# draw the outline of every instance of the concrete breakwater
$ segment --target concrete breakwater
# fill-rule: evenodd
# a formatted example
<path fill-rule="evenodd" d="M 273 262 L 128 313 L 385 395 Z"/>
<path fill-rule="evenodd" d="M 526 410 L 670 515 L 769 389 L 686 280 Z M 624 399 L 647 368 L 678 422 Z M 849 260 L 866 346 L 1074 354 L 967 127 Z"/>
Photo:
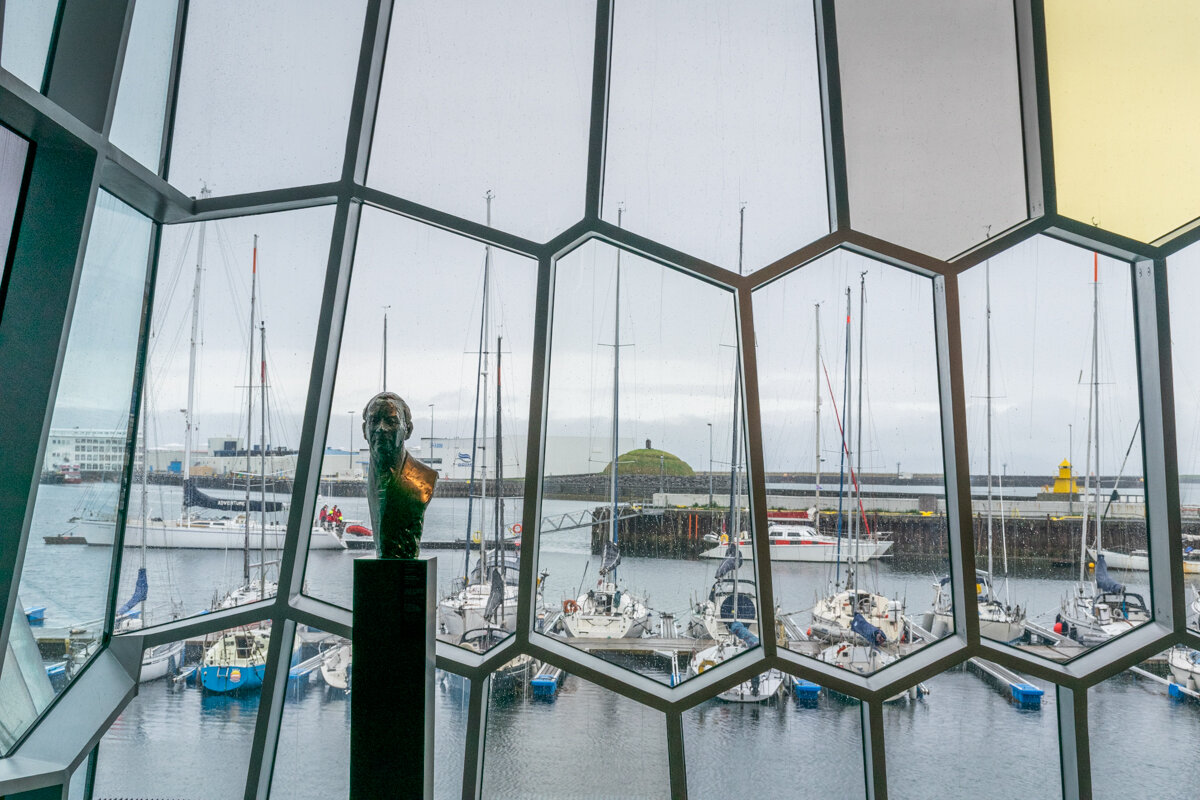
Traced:
<path fill-rule="evenodd" d="M 713 546 L 702 541 L 706 533 L 720 531 L 726 514 L 722 511 L 683 508 L 618 520 L 619 546 L 623 554 L 648 557 L 693 558 Z M 1077 563 L 1081 523 L 1080 517 L 1006 516 L 1005 524 L 1008 558 L 1019 563 Z M 945 515 L 893 514 L 867 512 L 866 517 L 871 530 L 894 540 L 891 555 L 903 558 L 909 556 L 934 557 L 947 555 L 949 530 Z M 1146 548 L 1146 522 L 1138 517 L 1105 520 L 1103 531 L 1105 547 L 1123 551 Z M 598 507 L 593 512 L 596 520 L 591 529 L 592 552 L 598 554 L 608 534 L 609 507 Z M 976 515 L 973 520 L 976 553 L 985 557 L 987 545 L 987 523 L 984 515 Z M 820 527 L 822 532 L 833 533 L 836 529 L 836 515 L 823 513 Z M 1001 544 L 999 519 L 993 518 L 993 551 L 998 558 Z M 1200 536 L 1200 522 L 1185 522 L 1183 534 Z M 1094 540 L 1094 522 L 1089 524 L 1089 541 Z"/>

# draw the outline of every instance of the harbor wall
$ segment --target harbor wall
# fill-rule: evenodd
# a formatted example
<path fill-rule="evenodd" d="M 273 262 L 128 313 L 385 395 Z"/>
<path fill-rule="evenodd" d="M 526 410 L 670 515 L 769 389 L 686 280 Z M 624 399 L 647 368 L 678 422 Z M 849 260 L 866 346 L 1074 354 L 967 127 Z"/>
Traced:
<path fill-rule="evenodd" d="M 704 534 L 721 530 L 725 512 L 690 508 L 672 508 L 618 520 L 621 554 L 644 557 L 695 558 L 712 546 L 703 542 Z M 1081 518 L 1046 515 L 1005 517 L 1005 530 L 1009 561 L 1030 563 L 1078 563 Z M 891 555 L 895 557 L 945 557 L 948 553 L 948 529 L 946 516 L 937 514 L 895 514 L 868 512 L 866 516 L 870 529 L 893 540 Z M 1105 519 L 1103 529 L 1104 547 L 1124 551 L 1146 548 L 1145 520 L 1140 518 Z M 596 521 L 591 528 L 591 552 L 599 554 L 604 540 L 608 537 L 609 508 L 600 506 L 593 511 Z M 983 514 L 973 517 L 976 553 L 985 554 L 987 545 L 987 521 Z M 1200 521 L 1184 522 L 1183 534 L 1200 536 Z M 1000 520 L 993 519 L 993 553 L 1000 548 Z M 835 528 L 833 515 L 822 517 L 821 531 L 832 532 Z"/>

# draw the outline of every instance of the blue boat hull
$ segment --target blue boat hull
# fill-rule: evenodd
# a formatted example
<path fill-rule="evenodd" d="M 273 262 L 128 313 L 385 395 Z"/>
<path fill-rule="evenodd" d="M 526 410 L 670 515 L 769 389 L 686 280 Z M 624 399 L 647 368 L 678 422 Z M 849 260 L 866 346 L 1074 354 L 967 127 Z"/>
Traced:
<path fill-rule="evenodd" d="M 200 668 L 200 681 L 203 688 L 209 692 L 224 693 L 252 690 L 260 688 L 262 684 L 265 671 L 265 664 L 251 667 L 205 666 Z"/>

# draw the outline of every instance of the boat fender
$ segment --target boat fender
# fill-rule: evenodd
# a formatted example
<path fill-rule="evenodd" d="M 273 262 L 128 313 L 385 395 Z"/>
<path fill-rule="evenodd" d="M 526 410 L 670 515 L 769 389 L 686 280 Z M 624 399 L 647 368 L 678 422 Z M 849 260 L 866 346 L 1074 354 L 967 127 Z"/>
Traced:
<path fill-rule="evenodd" d="M 563 601 L 562 607 L 564 613 L 569 614 L 575 613 L 579 611 L 579 604 L 574 600 L 568 599 Z"/>

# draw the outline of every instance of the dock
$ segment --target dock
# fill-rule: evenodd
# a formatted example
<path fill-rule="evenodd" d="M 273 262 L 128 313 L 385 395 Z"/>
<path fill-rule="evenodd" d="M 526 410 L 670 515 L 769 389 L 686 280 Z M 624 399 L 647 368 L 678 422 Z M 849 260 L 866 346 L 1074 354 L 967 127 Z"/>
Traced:
<path fill-rule="evenodd" d="M 1044 694 L 1043 690 L 1016 673 L 996 663 L 977 657 L 972 657 L 967 662 L 977 673 L 986 678 L 1002 691 L 1007 691 L 1012 701 L 1022 708 L 1040 708 Z M 932 633 L 909 619 L 906 623 L 910 633 L 914 633 L 927 641 L 933 641 L 935 638 Z"/>
<path fill-rule="evenodd" d="M 1156 675 L 1139 667 L 1130 667 L 1128 671 L 1138 676 L 1155 682 L 1165 686 L 1169 697 L 1176 699 L 1190 699 L 1194 701 L 1200 701 L 1200 693 L 1187 687 L 1172 681 L 1168 678 Z"/>
<path fill-rule="evenodd" d="M 552 699 L 555 695 L 565 676 L 564 670 L 546 663 L 531 680 L 530 684 L 533 696 Z"/>

